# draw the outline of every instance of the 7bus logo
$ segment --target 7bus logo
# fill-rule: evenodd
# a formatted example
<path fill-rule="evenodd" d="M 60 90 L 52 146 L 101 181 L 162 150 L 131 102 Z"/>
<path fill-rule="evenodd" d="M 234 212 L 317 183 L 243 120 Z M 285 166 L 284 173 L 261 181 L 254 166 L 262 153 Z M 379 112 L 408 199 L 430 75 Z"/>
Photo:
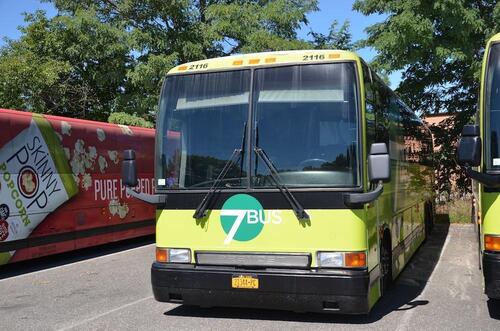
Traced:
<path fill-rule="evenodd" d="M 220 215 L 221 225 L 224 231 L 227 235 L 224 241 L 225 246 L 230 244 L 232 240 L 241 241 L 248 241 L 253 239 L 259 235 L 266 223 L 278 224 L 282 223 L 281 210 L 270 210 L 265 212 L 261 204 L 252 196 L 245 194 L 237 194 L 226 201 L 222 207 Z"/>

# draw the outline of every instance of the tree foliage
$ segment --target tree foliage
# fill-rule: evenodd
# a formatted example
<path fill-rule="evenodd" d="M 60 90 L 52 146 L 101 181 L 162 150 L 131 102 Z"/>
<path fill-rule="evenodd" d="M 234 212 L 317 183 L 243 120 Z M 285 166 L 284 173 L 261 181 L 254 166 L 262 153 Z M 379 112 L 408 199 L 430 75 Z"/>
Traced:
<path fill-rule="evenodd" d="M 91 11 L 77 11 L 73 17 L 59 16 L 49 19 L 41 12 L 26 15 L 26 27 L 21 28 L 22 36 L 19 40 L 9 42 L 0 51 L 0 104 L 4 107 L 26 109 L 36 112 L 45 112 L 75 117 L 86 117 L 98 119 L 105 119 L 119 93 L 124 80 L 128 55 L 125 34 L 120 30 L 98 21 Z"/>
<path fill-rule="evenodd" d="M 110 114 L 117 112 L 132 114 L 137 117 L 126 118 L 123 114 L 113 116 L 112 121 L 133 121 L 140 119 L 154 121 L 158 97 L 164 75 L 173 67 L 185 62 L 240 53 L 291 49 L 332 48 L 347 49 L 353 47 L 348 22 L 339 27 L 334 21 L 327 35 L 311 32 L 312 40 L 303 40 L 297 37 L 297 31 L 308 23 L 307 14 L 318 9 L 316 0 L 100 0 L 41 0 L 53 4 L 58 12 L 55 17 L 49 18 L 41 11 L 26 15 L 21 37 L 17 40 L 10 40 L 0 50 L 0 106 L 89 119 L 106 120 Z"/>
<path fill-rule="evenodd" d="M 415 110 L 423 114 L 441 113 L 445 112 L 455 114 L 451 119 L 441 125 L 441 129 L 435 131 L 435 144 L 441 147 L 435 157 L 438 162 L 440 186 L 445 190 L 450 187 L 449 181 L 455 174 L 459 177 L 458 182 L 463 190 L 467 190 L 467 186 L 454 159 L 456 142 L 464 124 L 469 122 L 477 107 L 481 61 L 487 39 L 500 29 L 500 3 L 494 0 L 449 0 L 427 1 L 401 0 L 357 0 L 353 8 L 366 15 L 375 14 L 388 15 L 385 20 L 367 28 L 368 38 L 364 41 L 364 45 L 374 47 L 378 53 L 373 63 L 382 71 L 391 72 L 397 70 L 403 70 L 403 79 L 397 90 L 408 105 Z"/>
<path fill-rule="evenodd" d="M 345 21 L 337 30 L 338 21 L 334 20 L 331 24 L 327 35 L 321 33 L 312 31 L 309 33 L 313 38 L 312 42 L 316 49 L 329 49 L 352 50 L 355 48 L 354 44 L 352 40 L 352 35 L 349 29 L 350 25 L 349 21 Z"/>
<path fill-rule="evenodd" d="M 128 125 L 149 128 L 153 128 L 154 124 L 153 123 L 142 118 L 138 116 L 130 114 L 123 112 L 114 112 L 109 116 L 108 121 L 110 123 Z"/>

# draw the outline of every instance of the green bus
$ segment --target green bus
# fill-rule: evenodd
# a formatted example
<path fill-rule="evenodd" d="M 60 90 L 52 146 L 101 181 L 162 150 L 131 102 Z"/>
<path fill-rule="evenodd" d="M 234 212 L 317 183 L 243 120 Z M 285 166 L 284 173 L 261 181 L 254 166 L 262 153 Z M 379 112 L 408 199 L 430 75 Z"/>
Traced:
<path fill-rule="evenodd" d="M 205 307 L 222 306 L 269 308 L 297 311 L 360 314 L 367 314 L 408 262 L 430 231 L 433 220 L 433 192 L 432 143 L 430 131 L 419 119 L 355 53 L 345 51 L 323 50 L 306 50 L 249 54 L 198 61 L 177 66 L 166 75 L 160 98 L 156 137 L 156 194 L 152 196 L 136 195 L 157 205 L 156 258 L 151 271 L 153 292 L 157 300 Z M 124 159 L 124 182 L 131 187 L 135 184 L 134 151 L 127 150 Z"/>
<path fill-rule="evenodd" d="M 487 43 L 482 68 L 479 110 L 475 125 L 466 125 L 463 130 L 458 149 L 458 162 L 464 167 L 467 174 L 473 179 L 473 192 L 475 197 L 472 209 L 473 222 L 477 225 L 477 231 L 479 235 L 478 246 L 480 262 L 484 277 L 484 289 L 487 296 L 493 299 L 500 299 L 500 203 L 499 199 L 500 193 L 500 146 L 499 142 L 500 136 L 500 33 L 492 37 Z"/>

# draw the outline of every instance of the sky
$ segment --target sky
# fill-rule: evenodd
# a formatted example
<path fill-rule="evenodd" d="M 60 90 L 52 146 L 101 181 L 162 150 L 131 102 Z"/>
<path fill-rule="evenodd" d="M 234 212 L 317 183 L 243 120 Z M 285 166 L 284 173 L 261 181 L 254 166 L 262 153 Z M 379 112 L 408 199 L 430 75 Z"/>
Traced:
<path fill-rule="evenodd" d="M 336 19 L 340 25 L 347 19 L 350 23 L 350 28 L 354 41 L 366 38 L 365 28 L 370 25 L 383 20 L 383 16 L 376 15 L 366 16 L 352 10 L 353 0 L 319 0 L 319 11 L 308 14 L 309 25 L 302 28 L 299 32 L 299 37 L 305 39 L 309 38 L 308 33 L 312 30 L 316 32 L 327 33 L 332 21 Z M 42 3 L 38 0 L 0 0 L 0 46 L 4 44 L 3 38 L 17 39 L 20 35 L 18 27 L 24 24 L 22 12 L 33 12 L 38 9 L 45 10 L 49 16 L 55 15 L 56 11 L 52 4 Z M 372 49 L 366 48 L 358 51 L 359 55 L 369 62 L 377 53 Z M 391 87 L 396 88 L 401 80 L 401 73 L 397 72 L 390 75 Z"/>

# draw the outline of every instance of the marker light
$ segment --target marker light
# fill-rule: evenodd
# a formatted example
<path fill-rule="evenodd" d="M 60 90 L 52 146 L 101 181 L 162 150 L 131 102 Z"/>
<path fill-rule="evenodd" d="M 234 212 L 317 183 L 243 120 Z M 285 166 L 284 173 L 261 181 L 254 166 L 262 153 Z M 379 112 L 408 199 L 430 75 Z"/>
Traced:
<path fill-rule="evenodd" d="M 345 253 L 345 257 L 344 259 L 346 268 L 347 267 L 365 267 L 366 265 L 366 256 L 365 252 L 348 252 L 350 253 Z"/>
<path fill-rule="evenodd" d="M 191 253 L 189 249 L 179 249 L 173 248 L 169 249 L 165 248 L 156 248 L 156 261 L 164 263 L 191 263 Z"/>
<path fill-rule="evenodd" d="M 318 267 L 338 267 L 359 268 L 366 267 L 366 252 L 317 252 Z"/>
<path fill-rule="evenodd" d="M 485 234 L 484 239 L 485 250 L 494 251 L 500 251 L 500 236 L 496 236 L 486 235 Z"/>
<path fill-rule="evenodd" d="M 156 261 L 159 262 L 165 263 L 168 262 L 168 250 L 166 249 L 156 248 Z"/>

